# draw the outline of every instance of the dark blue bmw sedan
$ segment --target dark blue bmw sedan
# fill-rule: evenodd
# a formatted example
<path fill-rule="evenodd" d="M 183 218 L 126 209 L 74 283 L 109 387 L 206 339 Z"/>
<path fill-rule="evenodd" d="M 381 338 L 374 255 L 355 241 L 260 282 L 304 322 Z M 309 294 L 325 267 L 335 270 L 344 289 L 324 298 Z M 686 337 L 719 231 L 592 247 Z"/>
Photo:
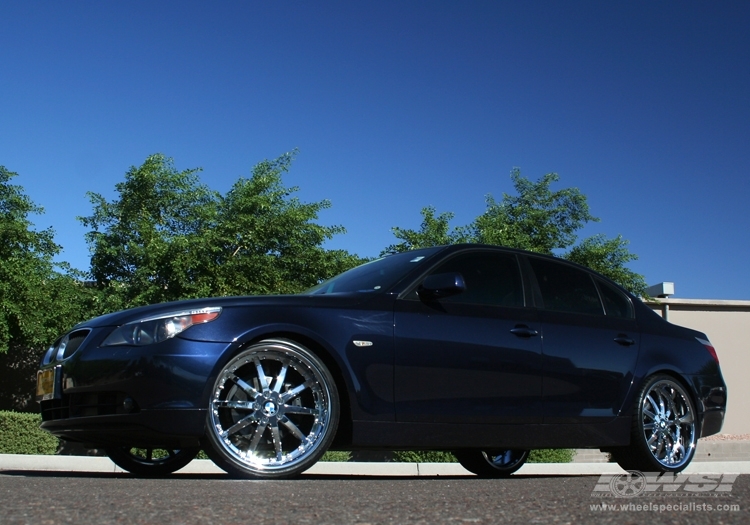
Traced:
<path fill-rule="evenodd" d="M 694 456 L 698 439 L 721 431 L 727 396 L 716 353 L 705 334 L 667 323 L 642 302 L 599 274 L 557 258 L 492 246 L 458 245 L 393 254 L 350 270 L 299 295 L 213 298 L 152 305 L 106 315 L 76 326 L 48 349 L 38 373 L 37 396 L 42 406 L 43 428 L 58 437 L 105 449 L 115 463 L 138 476 L 166 475 L 185 466 L 202 448 L 217 465 L 233 475 L 268 479 L 293 477 L 311 467 L 328 450 L 451 450 L 466 469 L 484 477 L 508 476 L 522 466 L 532 448 L 597 448 L 608 452 L 626 470 L 676 472 L 685 468 Z"/>

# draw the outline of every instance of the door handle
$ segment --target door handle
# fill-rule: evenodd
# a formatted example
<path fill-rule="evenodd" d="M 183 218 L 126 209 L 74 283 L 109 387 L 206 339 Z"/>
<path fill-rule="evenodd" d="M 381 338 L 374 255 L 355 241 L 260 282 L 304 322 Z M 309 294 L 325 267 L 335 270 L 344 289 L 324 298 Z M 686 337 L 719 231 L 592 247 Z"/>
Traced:
<path fill-rule="evenodd" d="M 516 336 L 523 337 L 532 337 L 538 335 L 538 331 L 531 328 L 525 325 L 519 325 L 509 331 Z"/>
<path fill-rule="evenodd" d="M 614 338 L 614 341 L 619 344 L 623 346 L 631 346 L 635 344 L 635 341 L 624 334 L 619 334 L 618 336 Z"/>

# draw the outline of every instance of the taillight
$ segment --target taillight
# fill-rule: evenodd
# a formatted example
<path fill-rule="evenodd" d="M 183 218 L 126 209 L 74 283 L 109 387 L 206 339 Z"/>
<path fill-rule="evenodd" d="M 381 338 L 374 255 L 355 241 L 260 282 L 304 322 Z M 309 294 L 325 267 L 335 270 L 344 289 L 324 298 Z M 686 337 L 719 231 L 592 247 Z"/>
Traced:
<path fill-rule="evenodd" d="M 716 362 L 718 365 L 719 363 L 719 359 L 716 351 L 711 342 L 705 339 L 698 338 L 696 337 L 697 340 L 702 344 L 703 344 L 709 353 Z"/>

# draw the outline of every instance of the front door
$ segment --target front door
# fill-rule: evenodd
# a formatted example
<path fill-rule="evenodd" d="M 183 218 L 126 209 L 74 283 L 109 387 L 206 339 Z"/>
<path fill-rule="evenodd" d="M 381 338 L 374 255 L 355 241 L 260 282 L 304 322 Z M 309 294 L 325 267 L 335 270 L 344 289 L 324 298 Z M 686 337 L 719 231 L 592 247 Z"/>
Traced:
<path fill-rule="evenodd" d="M 542 371 L 540 326 L 535 309 L 525 307 L 525 295 L 516 255 L 490 250 L 476 250 L 460 253 L 437 266 L 430 274 L 457 272 L 463 275 L 467 290 L 457 295 L 429 302 L 422 301 L 414 291 L 395 303 L 395 393 L 397 421 L 408 422 L 512 424 L 541 422 Z"/>

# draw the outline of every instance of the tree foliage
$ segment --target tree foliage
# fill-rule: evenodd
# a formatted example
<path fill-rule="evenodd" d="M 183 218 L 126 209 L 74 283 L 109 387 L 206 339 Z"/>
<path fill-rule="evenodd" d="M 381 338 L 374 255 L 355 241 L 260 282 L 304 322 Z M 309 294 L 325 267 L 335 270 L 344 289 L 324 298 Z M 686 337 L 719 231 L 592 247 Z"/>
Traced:
<path fill-rule="evenodd" d="M 399 252 L 417 248 L 466 242 L 499 245 L 551 255 L 559 255 L 574 262 L 587 266 L 605 275 L 637 295 L 645 295 L 646 284 L 643 277 L 625 266 L 638 257 L 627 249 L 628 242 L 619 236 L 611 240 L 600 234 L 586 239 L 577 244 L 578 233 L 587 223 L 600 221 L 590 213 L 586 197 L 576 187 L 553 191 L 551 185 L 559 180 L 559 175 L 551 173 L 534 182 L 523 177 L 517 168 L 511 171 L 511 179 L 517 195 L 504 194 L 499 202 L 490 195 L 486 196 L 486 210 L 467 226 L 451 227 L 450 222 L 454 216 L 451 212 L 437 213 L 433 206 L 421 209 L 423 219 L 419 230 L 395 227 L 391 230 L 400 242 L 388 246 L 384 252 Z"/>
<path fill-rule="evenodd" d="M 171 160 L 160 154 L 152 155 L 139 167 L 133 167 L 126 173 L 125 181 L 116 185 L 118 197 L 110 202 L 98 194 L 89 194 L 94 210 L 92 216 L 79 218 L 90 230 L 86 237 L 92 252 L 92 274 L 101 289 L 108 289 L 121 299 L 120 308 L 186 298 L 226 295 L 294 293 L 361 262 L 358 258 L 343 251 L 326 250 L 322 243 L 345 230 L 340 226 L 323 226 L 317 223 L 319 212 L 331 206 L 328 201 L 304 203 L 293 195 L 299 188 L 283 186 L 282 177 L 289 170 L 294 157 L 293 151 L 274 160 L 266 160 L 254 166 L 250 178 L 240 178 L 224 196 L 201 184 L 195 169 L 178 171 Z"/>
<path fill-rule="evenodd" d="M 576 188 L 567 188 L 552 192 L 551 185 L 560 179 L 556 173 L 545 174 L 538 182 L 532 182 L 522 176 L 517 168 L 511 171 L 511 179 L 518 195 L 503 194 L 502 200 L 498 203 L 490 194 L 486 198 L 487 206 L 485 212 L 476 218 L 470 228 L 473 242 L 507 246 L 551 255 L 557 250 L 567 249 L 576 242 L 578 230 L 589 222 L 595 222 L 600 220 L 590 214 L 586 197 Z"/>
<path fill-rule="evenodd" d="M 454 218 L 454 214 L 450 212 L 444 212 L 436 216 L 435 207 L 424 207 L 421 211 L 423 219 L 419 230 L 404 229 L 397 227 L 392 228 L 394 235 L 402 241 L 399 243 L 390 245 L 380 254 L 395 253 L 433 246 L 446 245 L 472 241 L 471 237 L 467 235 L 465 228 L 450 228 L 450 221 Z"/>
<path fill-rule="evenodd" d="M 33 203 L 21 186 L 10 183 L 18 174 L 0 166 L 0 372 L 0 409 L 34 409 L 33 387 L 36 370 L 42 353 L 61 332 L 87 315 L 92 293 L 83 287 L 75 272 L 66 265 L 56 265 L 53 259 L 61 249 L 54 241 L 54 231 L 50 228 L 39 231 L 33 228 L 30 215 L 43 213 L 43 209 Z"/>
<path fill-rule="evenodd" d="M 54 241 L 54 231 L 50 228 L 39 231 L 35 230 L 29 216 L 43 213 L 43 209 L 33 203 L 20 186 L 11 184 L 11 180 L 19 175 L 0 165 L 0 353 L 6 353 L 11 348 L 43 348 L 58 335 L 60 326 L 77 319 L 76 310 L 81 304 L 73 300 L 79 286 L 72 274 L 59 272 L 53 259 L 61 249 Z"/>
<path fill-rule="evenodd" d="M 129 168 L 124 181 L 114 186 L 119 198 L 109 203 L 101 194 L 88 193 L 94 209 L 92 216 L 79 218 L 83 225 L 91 229 L 85 236 L 91 250 L 91 273 L 100 290 L 107 289 L 119 303 L 110 305 L 114 309 L 183 297 L 196 297 L 202 290 L 202 284 L 191 278 L 196 269 L 190 267 L 186 259 L 204 253 L 201 234 L 209 230 L 214 223 L 216 194 L 198 181 L 197 170 L 177 171 L 171 160 L 162 155 L 150 155 L 141 166 Z"/>

